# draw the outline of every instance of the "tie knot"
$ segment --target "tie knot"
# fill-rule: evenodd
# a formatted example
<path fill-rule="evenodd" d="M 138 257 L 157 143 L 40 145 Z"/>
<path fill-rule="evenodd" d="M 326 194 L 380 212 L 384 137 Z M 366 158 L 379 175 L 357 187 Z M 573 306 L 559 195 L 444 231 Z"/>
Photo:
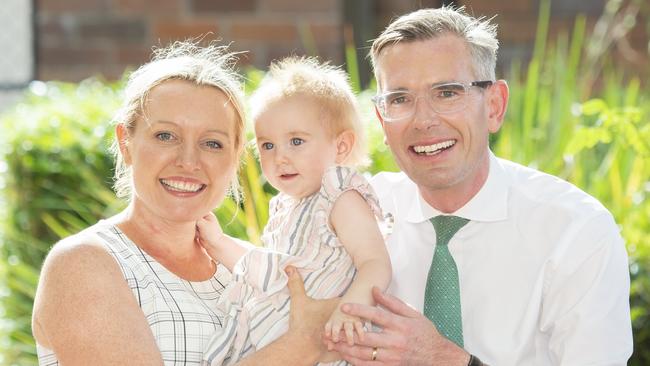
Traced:
<path fill-rule="evenodd" d="M 437 239 L 437 245 L 447 245 L 449 241 L 457 232 L 459 230 L 469 222 L 469 220 L 461 217 L 455 216 L 442 215 L 431 218 L 430 222 L 431 221 L 434 227 L 436 233 Z"/>

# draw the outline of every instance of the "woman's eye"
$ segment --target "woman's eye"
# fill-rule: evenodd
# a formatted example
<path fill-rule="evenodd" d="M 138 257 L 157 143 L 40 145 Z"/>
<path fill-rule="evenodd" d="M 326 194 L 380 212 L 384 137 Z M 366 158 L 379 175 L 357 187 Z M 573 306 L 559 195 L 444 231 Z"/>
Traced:
<path fill-rule="evenodd" d="M 158 140 L 163 141 L 169 141 L 173 139 L 173 135 L 171 133 L 167 132 L 160 132 L 155 135 L 155 136 Z"/>
<path fill-rule="evenodd" d="M 221 143 L 217 142 L 219 141 L 210 140 L 205 143 L 205 145 L 211 149 L 221 149 L 222 147 Z"/>
<path fill-rule="evenodd" d="M 304 140 L 300 138 L 292 138 L 290 142 L 292 146 L 298 146 L 304 143 Z"/>
<path fill-rule="evenodd" d="M 270 150 L 274 147 L 273 143 L 267 142 L 261 144 L 262 149 L 266 150 Z"/>

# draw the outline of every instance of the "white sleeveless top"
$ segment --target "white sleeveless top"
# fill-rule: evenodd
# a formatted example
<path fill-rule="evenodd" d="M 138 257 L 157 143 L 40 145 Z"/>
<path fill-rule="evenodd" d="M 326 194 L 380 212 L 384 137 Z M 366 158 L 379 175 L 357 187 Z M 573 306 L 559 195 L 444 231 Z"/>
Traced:
<path fill-rule="evenodd" d="M 224 319 L 216 305 L 225 286 L 231 279 L 231 275 L 224 266 L 218 266 L 215 275 L 206 281 L 192 282 L 179 278 L 138 247 L 115 226 L 107 221 L 103 220 L 88 229 L 90 233 L 96 235 L 118 264 L 126 281 L 144 314 L 159 348 L 165 365 L 200 365 L 203 352 L 210 337 L 221 330 Z M 54 366 L 59 364 L 55 354 L 47 348 L 36 345 L 40 366 Z"/>

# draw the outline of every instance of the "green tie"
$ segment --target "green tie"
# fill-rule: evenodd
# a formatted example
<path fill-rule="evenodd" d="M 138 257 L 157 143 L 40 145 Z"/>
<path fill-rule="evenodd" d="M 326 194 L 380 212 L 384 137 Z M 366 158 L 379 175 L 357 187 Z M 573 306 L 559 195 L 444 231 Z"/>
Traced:
<path fill-rule="evenodd" d="M 431 266 L 429 270 L 425 293 L 424 308 L 424 315 L 432 321 L 440 333 L 463 348 L 463 340 L 459 283 L 457 266 L 448 248 L 449 240 L 470 220 L 455 216 L 437 216 L 430 220 L 434 226 L 437 238 L 435 250 Z"/>

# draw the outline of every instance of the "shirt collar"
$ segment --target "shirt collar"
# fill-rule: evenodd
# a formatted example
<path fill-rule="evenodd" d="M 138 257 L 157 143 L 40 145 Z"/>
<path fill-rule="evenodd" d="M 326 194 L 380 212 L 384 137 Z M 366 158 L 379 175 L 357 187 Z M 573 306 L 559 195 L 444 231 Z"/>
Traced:
<path fill-rule="evenodd" d="M 486 222 L 500 221 L 506 219 L 508 214 L 507 210 L 508 194 L 510 184 L 505 171 L 500 161 L 490 152 L 489 160 L 490 164 L 488 176 L 483 186 L 473 198 L 453 214 L 473 221 Z M 410 190 L 412 196 L 400 201 L 401 211 L 406 212 L 405 219 L 407 222 L 418 223 L 426 221 L 436 216 L 444 214 L 440 211 L 430 206 L 422 197 L 417 189 Z"/>

